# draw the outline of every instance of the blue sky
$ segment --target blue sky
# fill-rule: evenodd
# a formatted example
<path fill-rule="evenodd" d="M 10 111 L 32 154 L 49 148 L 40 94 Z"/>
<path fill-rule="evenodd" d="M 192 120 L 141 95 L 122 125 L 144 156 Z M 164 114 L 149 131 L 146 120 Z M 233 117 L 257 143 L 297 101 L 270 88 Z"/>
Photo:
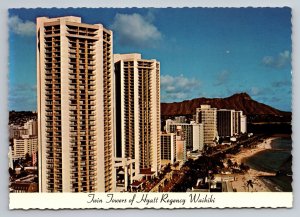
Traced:
<path fill-rule="evenodd" d="M 161 102 L 176 102 L 201 97 L 227 97 L 235 93 L 246 92 L 255 100 L 285 111 L 291 111 L 291 98 L 292 94 L 291 83 L 291 10 L 287 8 L 231 8 L 216 9 L 212 8 L 152 9 L 73 9 L 10 9 L 9 14 L 9 28 L 10 32 L 9 43 L 9 110 L 36 110 L 36 69 L 35 18 L 41 16 L 53 17 L 70 15 L 82 17 L 82 22 L 93 24 L 100 23 L 114 32 L 114 53 L 127 53 L 134 52 L 141 53 L 144 59 L 156 59 L 161 62 Z"/>

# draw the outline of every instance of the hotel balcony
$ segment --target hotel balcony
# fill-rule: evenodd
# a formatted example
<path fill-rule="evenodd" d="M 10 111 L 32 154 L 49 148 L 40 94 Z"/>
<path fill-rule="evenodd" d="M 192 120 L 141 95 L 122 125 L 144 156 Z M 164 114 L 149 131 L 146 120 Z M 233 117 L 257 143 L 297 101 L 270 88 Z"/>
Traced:
<path fill-rule="evenodd" d="M 88 76 L 88 80 L 91 81 L 95 81 L 96 77 L 97 76 L 91 75 L 89 74 Z"/>
<path fill-rule="evenodd" d="M 77 68 L 76 65 L 69 65 L 69 67 L 67 68 L 72 69 L 76 69 Z M 70 74 L 76 74 L 78 73 L 74 70 L 75 71 L 69 71 Z"/>
<path fill-rule="evenodd" d="M 89 146 L 93 144 L 90 143 L 88 144 L 90 149 L 88 150 L 92 151 L 96 151 L 97 149 L 97 147 L 95 146 Z"/>
<path fill-rule="evenodd" d="M 45 54 L 52 53 L 58 53 L 61 51 L 59 49 L 55 49 L 49 50 L 51 49 L 46 49 L 45 52 Z"/>
<path fill-rule="evenodd" d="M 96 182 L 96 177 L 90 177 L 90 179 L 89 177 L 90 181 L 94 182 L 95 180 Z"/>
<path fill-rule="evenodd" d="M 71 84 L 69 87 L 70 90 L 74 92 L 78 89 L 77 88 L 75 84 Z"/>
<path fill-rule="evenodd" d="M 112 179 L 113 178 L 107 177 L 105 179 L 105 183 L 111 183 Z M 104 188 L 107 190 L 105 191 L 110 191 L 111 187 L 109 186 Z"/>
<path fill-rule="evenodd" d="M 96 81 L 92 80 L 91 79 L 88 83 L 88 85 L 96 85 Z"/>
<path fill-rule="evenodd" d="M 93 167 L 97 166 L 97 162 L 96 161 L 92 161 L 89 163 L 90 167 L 89 170 L 94 171 L 96 171 Z"/>
<path fill-rule="evenodd" d="M 60 44 L 54 43 L 56 44 L 52 44 L 48 45 L 50 44 L 46 45 L 48 44 L 45 45 L 45 49 L 51 50 L 49 49 L 59 48 L 60 46 Z"/>
<path fill-rule="evenodd" d="M 90 176 L 96 176 L 97 175 L 97 171 L 95 167 L 97 164 L 95 161 L 95 165 L 90 166 L 89 168 Z"/>
<path fill-rule="evenodd" d="M 97 68 L 93 66 L 88 66 L 88 69 L 91 70 L 95 70 Z"/>
<path fill-rule="evenodd" d="M 94 95 L 93 96 L 97 93 L 94 91 L 88 91 L 89 96 L 90 95 Z M 89 89 L 91 89 L 90 87 Z M 94 87 L 93 89 L 95 89 Z M 95 98 L 96 100 L 96 97 Z"/>
<path fill-rule="evenodd" d="M 97 152 L 95 151 L 90 151 L 89 154 L 89 156 L 93 157 L 92 156 L 94 157 L 97 156 Z"/>
<path fill-rule="evenodd" d="M 69 79 L 71 79 L 74 80 L 72 79 L 76 80 L 76 76 L 74 75 L 69 75 Z"/>
<path fill-rule="evenodd" d="M 48 169 L 53 169 L 54 167 L 54 165 L 52 164 L 47 164 L 46 167 Z"/>

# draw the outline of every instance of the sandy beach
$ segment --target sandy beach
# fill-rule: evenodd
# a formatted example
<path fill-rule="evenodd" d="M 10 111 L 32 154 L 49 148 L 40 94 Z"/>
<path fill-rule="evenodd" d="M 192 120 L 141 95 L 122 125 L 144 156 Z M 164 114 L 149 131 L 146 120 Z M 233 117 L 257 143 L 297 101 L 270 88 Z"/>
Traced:
<path fill-rule="evenodd" d="M 232 187 L 238 192 L 267 192 L 272 191 L 257 177 L 261 176 L 276 175 L 273 173 L 271 173 L 259 171 L 252 169 L 251 168 L 248 172 L 242 175 L 240 174 L 235 174 L 235 181 L 232 182 Z M 267 138 L 269 139 L 265 139 L 262 143 L 258 144 L 255 148 L 250 149 L 246 148 L 236 155 L 230 158 L 233 163 L 236 162 L 240 165 L 242 163 L 244 158 L 249 157 L 259 152 L 267 149 L 271 149 L 271 141 L 275 138 Z M 248 190 L 247 183 L 248 180 L 252 180 L 254 184 L 252 189 L 250 186 Z"/>

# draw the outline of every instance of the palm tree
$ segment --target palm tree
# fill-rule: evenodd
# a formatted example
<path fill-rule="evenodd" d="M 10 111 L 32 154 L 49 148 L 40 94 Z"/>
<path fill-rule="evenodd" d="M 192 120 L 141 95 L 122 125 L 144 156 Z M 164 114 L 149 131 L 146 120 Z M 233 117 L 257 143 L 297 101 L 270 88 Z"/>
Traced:
<path fill-rule="evenodd" d="M 229 160 L 228 158 L 227 162 L 228 168 L 231 168 L 233 165 L 233 163 L 230 158 Z"/>
<path fill-rule="evenodd" d="M 249 185 L 252 189 L 253 188 L 253 184 L 254 184 L 252 180 L 251 179 L 247 181 L 248 193 L 249 191 Z"/>
<path fill-rule="evenodd" d="M 238 167 L 238 163 L 236 161 L 233 165 L 233 167 L 237 168 Z"/>

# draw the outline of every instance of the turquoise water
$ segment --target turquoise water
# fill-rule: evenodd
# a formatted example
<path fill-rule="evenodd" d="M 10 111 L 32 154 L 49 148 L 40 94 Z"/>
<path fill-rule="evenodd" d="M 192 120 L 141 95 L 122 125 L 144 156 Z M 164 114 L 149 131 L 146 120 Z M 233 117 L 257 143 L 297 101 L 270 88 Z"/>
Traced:
<path fill-rule="evenodd" d="M 252 168 L 260 171 L 271 172 L 276 172 L 280 170 L 284 170 L 286 172 L 290 175 L 292 170 L 291 167 L 291 159 L 290 161 L 292 146 L 292 141 L 290 137 L 284 137 L 282 138 L 277 138 L 273 140 L 271 144 L 272 148 L 258 153 L 252 156 L 245 159 L 244 162 L 247 165 Z M 261 177 L 262 181 L 264 181 L 267 186 L 273 191 L 292 191 L 292 185 L 291 187 L 292 180 L 292 176 L 288 176 L 284 175 L 285 176 Z"/>

